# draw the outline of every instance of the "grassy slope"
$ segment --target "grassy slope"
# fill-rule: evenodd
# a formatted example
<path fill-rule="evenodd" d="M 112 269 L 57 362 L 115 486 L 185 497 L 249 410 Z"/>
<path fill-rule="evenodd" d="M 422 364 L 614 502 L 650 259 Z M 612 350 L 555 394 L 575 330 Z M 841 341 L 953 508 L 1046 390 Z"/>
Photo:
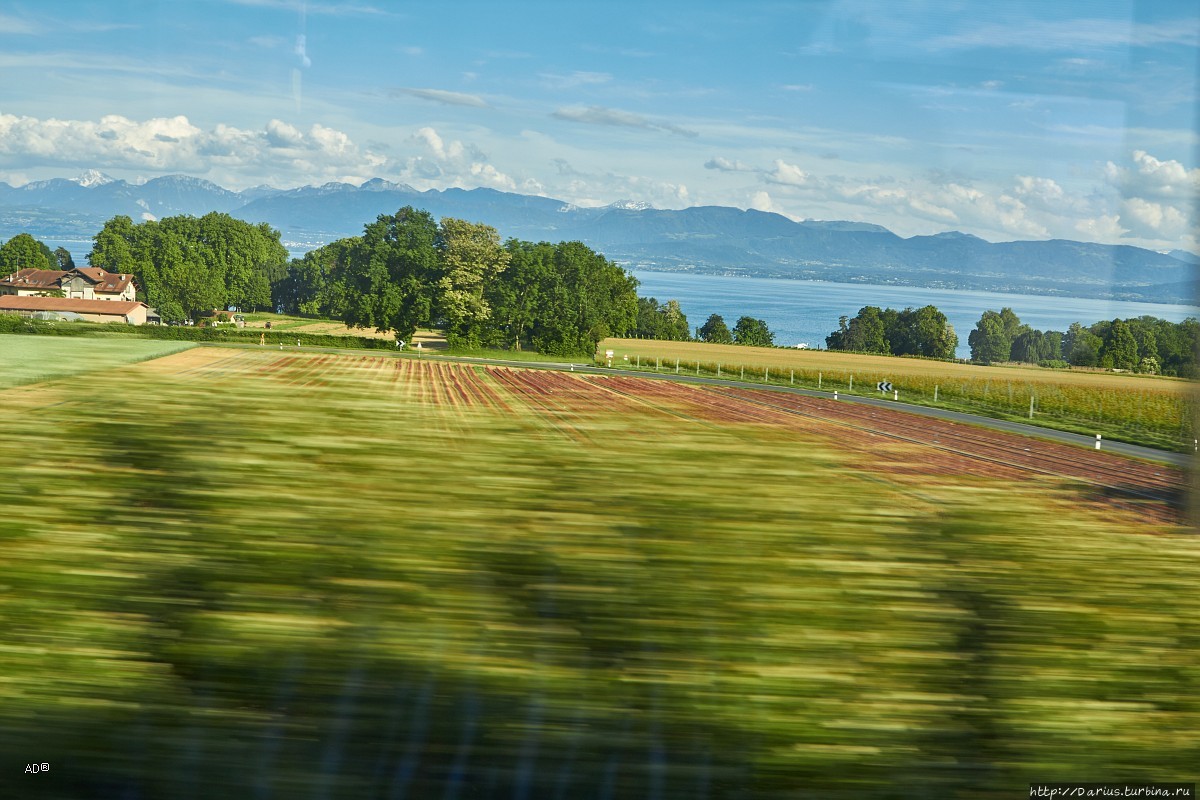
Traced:
<path fill-rule="evenodd" d="M 0 335 L 0 387 L 9 387 L 59 377 L 107 370 L 119 365 L 155 358 L 192 347 L 190 342 L 161 342 L 132 339 L 101 339 L 77 338 L 61 339 L 43 336 Z"/>
<path fill-rule="evenodd" d="M 72 402 L 43 408 L 0 443 L 0 531 L 7 561 L 0 610 L 7 636 L 0 654 L 0 734 L 7 751 L 54 763 L 40 796 L 176 797 L 198 789 L 226 797 L 295 796 L 323 786 L 330 796 L 442 796 L 453 783 L 471 797 L 785 797 L 800 787 L 819 797 L 1011 796 L 1012 787 L 1042 780 L 1191 780 L 1198 759 L 1200 612 L 1200 549 L 1192 536 L 1155 536 L 1132 515 L 1079 507 L 1068 488 L 950 476 L 916 490 L 847 468 L 828 444 L 749 424 L 701 425 L 640 406 L 572 406 L 571 396 L 506 397 L 509 413 L 456 404 L 443 376 L 460 368 L 374 359 L 205 349 L 88 379 L 88 394 L 106 397 L 107 424 L 95 427 Z M 54 504 L 38 499 L 49 480 L 59 488 Z"/>

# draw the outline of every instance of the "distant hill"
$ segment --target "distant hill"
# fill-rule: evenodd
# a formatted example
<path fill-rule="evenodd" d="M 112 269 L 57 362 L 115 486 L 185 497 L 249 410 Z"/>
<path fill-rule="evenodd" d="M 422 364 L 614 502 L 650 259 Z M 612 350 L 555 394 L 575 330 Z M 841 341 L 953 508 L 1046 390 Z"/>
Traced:
<path fill-rule="evenodd" d="M 201 215 L 218 210 L 250 222 L 265 222 L 282 231 L 284 242 L 296 252 L 360 232 L 366 223 L 406 205 L 423 208 L 437 218 L 452 216 L 494 225 L 504 237 L 554 241 L 579 239 L 621 263 L 642 269 L 936 287 L 1193 304 L 1200 257 L 1182 250 L 1164 254 L 1140 248 L 1060 240 L 992 243 L 958 231 L 904 238 L 877 224 L 845 221 L 795 221 L 774 213 L 710 206 L 665 211 L 627 200 L 600 208 L 582 208 L 551 198 L 480 189 L 419 190 L 376 178 L 359 185 L 335 183 L 284 190 L 262 185 L 238 193 L 197 178 L 175 174 L 134 185 L 91 170 L 75 180 L 55 179 L 14 187 L 0 183 L 0 241 L 23 231 L 45 239 L 89 239 L 112 215 L 125 214 L 137 221 L 181 214 Z"/>

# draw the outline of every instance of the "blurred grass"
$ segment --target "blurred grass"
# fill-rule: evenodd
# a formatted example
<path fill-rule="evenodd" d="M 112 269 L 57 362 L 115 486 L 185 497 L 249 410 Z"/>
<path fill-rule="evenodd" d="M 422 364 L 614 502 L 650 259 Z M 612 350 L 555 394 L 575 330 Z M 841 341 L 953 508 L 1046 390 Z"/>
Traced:
<path fill-rule="evenodd" d="M 0 531 L 6 561 L 0 588 L 0 717 L 1 787 L 26 797 L 25 762 L 52 762 L 39 797 L 1012 797 L 1031 781 L 1192 780 L 1200 755 L 1200 561 L 1195 538 L 1081 505 L 1068 486 L 1016 487 L 966 476 L 919 492 L 841 467 L 839 452 L 786 431 L 592 407 L 545 412 L 546 399 L 504 394 L 510 413 L 448 402 L 446 365 L 397 366 L 378 359 L 206 350 L 132 369 L 88 377 L 86 397 L 70 385 L 0 441 Z M 106 398 L 103 425 L 82 413 L 92 395 Z"/>
<path fill-rule="evenodd" d="M 99 339 L 36 337 L 9 334 L 0 336 L 0 389 L 64 376 L 103 371 L 124 364 L 155 358 L 190 348 L 194 344 L 183 342 L 164 342 L 117 338 Z"/>

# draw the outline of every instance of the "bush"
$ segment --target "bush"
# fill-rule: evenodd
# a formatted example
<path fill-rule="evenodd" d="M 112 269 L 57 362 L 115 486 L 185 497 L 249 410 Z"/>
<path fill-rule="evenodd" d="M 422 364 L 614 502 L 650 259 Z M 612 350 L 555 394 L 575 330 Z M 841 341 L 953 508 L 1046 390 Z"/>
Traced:
<path fill-rule="evenodd" d="M 1069 369 L 1070 365 L 1068 362 L 1060 359 L 1039 360 L 1038 365 L 1040 367 L 1052 369 Z"/>

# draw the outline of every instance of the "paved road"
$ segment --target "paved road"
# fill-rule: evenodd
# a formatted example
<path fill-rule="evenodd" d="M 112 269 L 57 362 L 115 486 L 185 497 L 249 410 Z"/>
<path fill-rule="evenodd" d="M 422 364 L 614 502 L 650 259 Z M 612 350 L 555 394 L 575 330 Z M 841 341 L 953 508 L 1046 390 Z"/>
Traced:
<path fill-rule="evenodd" d="M 528 361 L 440 355 L 423 353 L 422 358 L 489 365 L 578 372 L 590 374 L 613 375 L 705 385 L 777 391 L 832 400 L 834 393 L 814 390 L 704 377 L 684 374 L 660 373 L 599 367 L 593 365 L 567 362 Z M 879 398 L 839 394 L 839 401 L 875 406 L 908 413 L 1024 435 L 1091 449 L 1095 447 L 1095 437 L 960 412 L 915 405 Z M 1102 440 L 1102 449 L 1113 453 L 1188 468 L 1196 462 L 1194 456 L 1110 440 Z M 386 350 L 351 351 L 331 348 L 301 347 L 306 352 L 385 354 L 403 357 L 414 357 L 414 350 L 401 354 Z"/>

